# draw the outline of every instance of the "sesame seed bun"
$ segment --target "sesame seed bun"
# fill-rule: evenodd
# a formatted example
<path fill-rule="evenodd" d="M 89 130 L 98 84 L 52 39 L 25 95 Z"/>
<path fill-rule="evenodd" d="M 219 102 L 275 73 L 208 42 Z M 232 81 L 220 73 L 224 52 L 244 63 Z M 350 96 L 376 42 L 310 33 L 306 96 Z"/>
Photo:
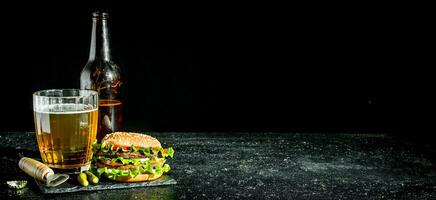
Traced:
<path fill-rule="evenodd" d="M 161 147 L 161 143 L 155 138 L 151 136 L 145 134 L 129 132 L 114 132 L 116 133 L 107 134 L 102 140 L 102 142 L 111 143 L 115 145 L 122 146 L 129 146 L 142 147 L 149 148 L 147 147 L 155 148 L 159 148 Z"/>

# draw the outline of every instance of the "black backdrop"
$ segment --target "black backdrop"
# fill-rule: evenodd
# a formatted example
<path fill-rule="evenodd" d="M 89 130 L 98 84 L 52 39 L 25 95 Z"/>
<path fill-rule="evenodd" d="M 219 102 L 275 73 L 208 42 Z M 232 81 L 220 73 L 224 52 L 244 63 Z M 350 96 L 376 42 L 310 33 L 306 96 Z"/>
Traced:
<path fill-rule="evenodd" d="M 2 49 L 1 70 L 3 86 L 1 104 L 4 108 L 0 131 L 33 131 L 32 92 L 50 88 L 77 88 L 79 84 L 79 74 L 88 57 L 91 23 L 91 12 L 98 7 L 102 7 L 110 13 L 110 23 L 113 59 L 120 66 L 124 82 L 125 118 L 126 129 L 156 131 L 281 131 L 376 132 L 423 133 L 430 136 L 434 129 L 434 97 L 434 74 L 426 61 L 430 55 L 426 48 L 427 26 L 406 10 L 397 11 L 389 6 L 383 7 L 375 6 L 326 9 L 321 5 L 244 5 L 222 4 L 162 5 L 98 4 L 34 5 L 17 3 L 2 7 L 1 18 L 1 43 Z"/>

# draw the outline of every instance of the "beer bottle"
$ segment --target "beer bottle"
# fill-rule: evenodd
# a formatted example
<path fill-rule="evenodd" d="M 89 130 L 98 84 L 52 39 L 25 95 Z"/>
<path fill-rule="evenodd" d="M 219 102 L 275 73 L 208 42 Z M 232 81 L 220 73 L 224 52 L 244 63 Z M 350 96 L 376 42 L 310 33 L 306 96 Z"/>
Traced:
<path fill-rule="evenodd" d="M 122 103 L 120 93 L 120 87 L 122 82 L 120 76 L 120 68 L 111 60 L 110 45 L 110 36 L 108 26 L 108 14 L 106 13 L 97 11 L 93 13 L 92 20 L 92 26 L 89 58 L 81 73 L 80 80 L 80 88 L 95 90 L 99 93 L 99 108 L 97 138 L 99 142 L 107 134 L 120 130 L 122 125 Z"/>

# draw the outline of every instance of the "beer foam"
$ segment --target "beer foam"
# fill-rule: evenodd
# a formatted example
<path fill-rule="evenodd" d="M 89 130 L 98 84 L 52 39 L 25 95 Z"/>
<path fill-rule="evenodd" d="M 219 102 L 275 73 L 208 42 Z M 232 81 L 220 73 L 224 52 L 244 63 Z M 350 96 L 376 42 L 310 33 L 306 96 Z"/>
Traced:
<path fill-rule="evenodd" d="M 50 105 L 40 106 L 36 108 L 34 106 L 34 111 L 39 113 L 56 114 L 68 114 L 85 113 L 94 111 L 98 110 L 98 108 L 94 108 L 92 105 L 88 104 L 53 104 L 55 105 Z"/>

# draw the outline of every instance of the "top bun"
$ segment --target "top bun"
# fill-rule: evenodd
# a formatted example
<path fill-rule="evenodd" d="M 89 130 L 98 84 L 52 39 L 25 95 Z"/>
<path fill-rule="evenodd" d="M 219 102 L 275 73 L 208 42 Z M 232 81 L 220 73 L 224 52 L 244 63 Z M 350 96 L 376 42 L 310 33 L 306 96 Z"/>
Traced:
<path fill-rule="evenodd" d="M 102 142 L 111 143 L 115 145 L 122 146 L 131 146 L 149 148 L 147 147 L 155 148 L 159 148 L 161 147 L 161 143 L 155 138 L 151 136 L 145 134 L 129 132 L 114 132 L 116 133 L 107 134 L 102 140 Z"/>

